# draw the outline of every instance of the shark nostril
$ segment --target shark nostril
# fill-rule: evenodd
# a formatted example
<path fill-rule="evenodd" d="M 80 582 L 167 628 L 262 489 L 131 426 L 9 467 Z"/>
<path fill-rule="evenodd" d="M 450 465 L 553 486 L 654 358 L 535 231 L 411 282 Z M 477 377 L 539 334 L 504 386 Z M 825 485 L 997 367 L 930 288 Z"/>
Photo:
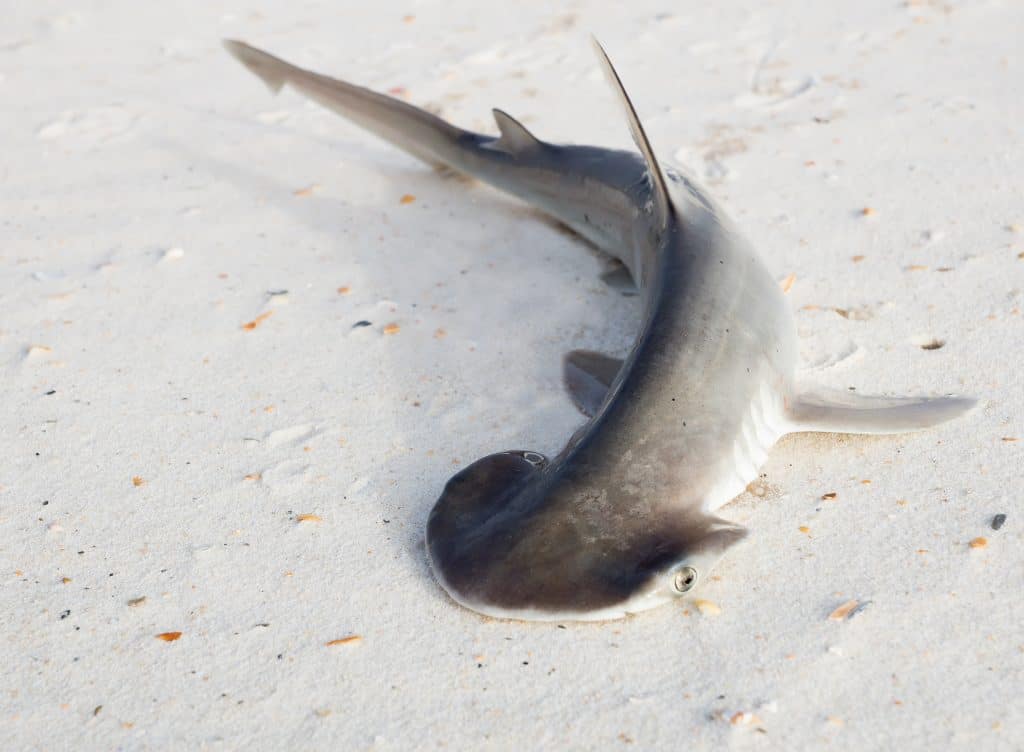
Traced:
<path fill-rule="evenodd" d="M 535 466 L 538 466 L 544 464 L 545 460 L 544 456 L 536 452 L 527 451 L 522 454 L 524 460 Z"/>

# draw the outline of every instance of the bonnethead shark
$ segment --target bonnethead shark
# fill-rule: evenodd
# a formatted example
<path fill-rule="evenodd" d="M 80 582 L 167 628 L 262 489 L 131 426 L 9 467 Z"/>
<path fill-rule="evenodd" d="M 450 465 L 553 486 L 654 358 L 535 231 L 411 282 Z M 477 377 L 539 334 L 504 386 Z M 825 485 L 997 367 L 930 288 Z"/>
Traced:
<path fill-rule="evenodd" d="M 467 174 L 531 203 L 622 263 L 642 297 L 643 317 L 637 338 L 625 360 L 583 350 L 567 354 L 562 373 L 575 404 L 590 418 L 555 458 L 532 451 L 504 451 L 476 461 L 449 479 L 427 520 L 426 543 L 431 569 L 442 586 L 457 603 L 489 616 L 540 621 L 613 619 L 667 603 L 695 589 L 729 547 L 745 537 L 746 529 L 714 514 L 753 482 L 771 446 L 787 432 L 895 433 L 928 428 L 968 412 L 976 402 L 964 397 L 888 398 L 798 388 L 794 374 L 798 361 L 795 322 L 777 281 L 707 192 L 681 170 L 662 168 L 615 70 L 596 40 L 597 57 L 624 110 L 638 152 L 543 142 L 503 111 L 494 109 L 498 137 L 466 131 L 408 103 L 303 69 L 238 41 L 225 41 L 226 49 L 275 92 L 287 85 L 426 162 Z"/>

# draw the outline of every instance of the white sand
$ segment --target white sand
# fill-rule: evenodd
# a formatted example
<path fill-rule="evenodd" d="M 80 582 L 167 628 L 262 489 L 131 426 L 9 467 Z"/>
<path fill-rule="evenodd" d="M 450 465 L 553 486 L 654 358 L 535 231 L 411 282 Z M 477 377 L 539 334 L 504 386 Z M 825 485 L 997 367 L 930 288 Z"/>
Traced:
<path fill-rule="evenodd" d="M 367 4 L 350 13 L 331 3 L 97 3 L 44 1 L 8 4 L 0 31 L 0 357 L 4 394 L 0 439 L 0 749 L 410 749 L 523 748 L 1018 749 L 1024 747 L 1021 463 L 1024 252 L 1022 3 L 873 0 L 856 4 L 693 2 L 572 3 L 561 13 L 459 0 Z M 632 339 L 638 308 L 602 288 L 596 254 L 520 205 L 481 186 L 443 178 L 290 92 L 275 100 L 219 48 L 220 36 L 241 37 L 311 67 L 406 96 L 464 126 L 494 132 L 488 108 L 502 106 L 549 140 L 628 146 L 628 134 L 586 41 L 592 30 L 606 43 L 661 153 L 694 168 L 756 243 L 781 281 L 790 274 L 803 354 L 823 384 L 870 393 L 969 393 L 983 399 L 983 410 L 935 432 L 897 438 L 788 437 L 772 452 L 759 497 L 748 493 L 722 511 L 753 530 L 697 595 L 721 608 L 703 615 L 690 600 L 617 623 L 557 626 L 491 621 L 454 605 L 428 574 L 422 542 L 425 518 L 446 478 L 488 452 L 520 447 L 555 453 L 581 420 L 560 388 L 560 355 L 579 346 L 623 353 Z M 872 604 L 842 623 L 826 617 L 849 598 Z M 996 512 L 1009 514 L 1000 532 L 988 527 Z"/>

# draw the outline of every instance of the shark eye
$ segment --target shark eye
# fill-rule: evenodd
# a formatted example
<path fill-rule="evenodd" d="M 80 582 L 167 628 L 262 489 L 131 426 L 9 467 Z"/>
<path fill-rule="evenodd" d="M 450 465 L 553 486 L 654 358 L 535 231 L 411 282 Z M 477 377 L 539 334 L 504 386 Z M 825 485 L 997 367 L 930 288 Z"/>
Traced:
<path fill-rule="evenodd" d="M 698 578 L 698 574 L 695 568 L 689 566 L 685 566 L 676 571 L 673 581 L 673 587 L 679 593 L 684 593 L 692 589 L 696 583 Z"/>

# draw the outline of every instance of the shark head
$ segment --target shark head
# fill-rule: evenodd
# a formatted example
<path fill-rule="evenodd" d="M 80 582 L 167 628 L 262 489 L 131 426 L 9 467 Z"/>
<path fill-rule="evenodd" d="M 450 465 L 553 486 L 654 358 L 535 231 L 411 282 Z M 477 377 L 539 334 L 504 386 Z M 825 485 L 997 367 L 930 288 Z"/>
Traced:
<path fill-rule="evenodd" d="M 728 547 L 744 537 L 745 529 L 708 515 L 682 516 L 666 507 L 649 507 L 632 516 L 608 513 L 607 499 L 584 497 L 560 481 L 556 468 L 536 452 L 510 451 L 483 458 L 451 478 L 428 519 L 426 540 L 431 566 L 439 582 L 455 601 L 473 610 L 495 617 L 546 621 L 611 619 L 646 610 L 686 595 L 699 586 Z"/>
<path fill-rule="evenodd" d="M 691 521 L 681 532 L 681 539 L 674 555 L 661 567 L 653 568 L 645 587 L 640 589 L 622 608 L 627 613 L 636 613 L 665 604 L 692 594 L 704 584 L 727 549 L 744 538 L 747 533 L 746 529 L 714 517 L 706 517 L 698 521 Z"/>

